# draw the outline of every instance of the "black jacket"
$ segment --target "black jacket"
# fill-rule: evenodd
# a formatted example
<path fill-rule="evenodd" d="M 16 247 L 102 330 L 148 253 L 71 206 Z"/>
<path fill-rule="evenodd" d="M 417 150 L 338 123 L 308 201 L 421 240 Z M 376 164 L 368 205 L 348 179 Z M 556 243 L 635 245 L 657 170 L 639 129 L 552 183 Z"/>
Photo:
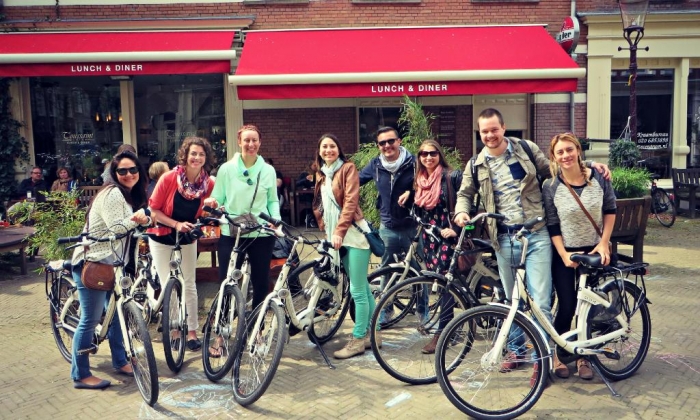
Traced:
<path fill-rule="evenodd" d="M 381 222 L 385 227 L 391 229 L 408 228 L 413 226 L 414 224 L 410 217 L 409 209 L 412 207 L 414 193 L 413 187 L 415 167 L 415 159 L 413 155 L 410 155 L 393 175 L 383 167 L 379 157 L 375 158 L 366 166 L 360 171 L 360 185 L 364 185 L 371 180 L 375 180 L 379 195 L 376 207 L 379 209 Z M 399 206 L 398 201 L 399 196 L 409 190 L 411 194 L 408 201 L 404 207 Z"/>

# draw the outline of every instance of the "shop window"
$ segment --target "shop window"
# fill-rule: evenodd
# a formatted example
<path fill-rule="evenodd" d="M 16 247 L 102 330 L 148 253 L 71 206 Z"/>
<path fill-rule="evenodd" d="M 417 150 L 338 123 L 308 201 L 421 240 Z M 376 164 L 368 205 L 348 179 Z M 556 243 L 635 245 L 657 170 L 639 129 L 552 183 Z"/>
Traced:
<path fill-rule="evenodd" d="M 670 177 L 671 159 L 672 146 L 671 141 L 672 135 L 671 131 L 674 73 L 673 69 L 639 69 L 637 75 L 636 87 L 637 103 L 637 131 L 638 147 L 648 169 L 664 178 Z M 617 138 L 625 129 L 629 114 L 629 88 L 628 84 L 629 70 L 615 70 L 612 72 L 611 123 L 610 132 L 611 138 Z"/>
<path fill-rule="evenodd" d="M 398 123 L 401 114 L 402 108 L 398 107 L 365 107 L 359 109 L 359 130 L 360 144 L 368 143 L 372 143 L 376 141 L 376 135 L 378 128 L 387 126 L 399 129 L 399 134 L 402 138 L 405 132 L 405 128 Z"/>
<path fill-rule="evenodd" d="M 700 167 L 700 69 L 691 69 L 689 77 L 688 95 L 687 130 L 687 143 L 690 149 L 687 162 L 687 167 Z"/>
<path fill-rule="evenodd" d="M 135 120 L 139 156 L 149 163 L 156 161 L 167 161 L 172 168 L 177 162 L 177 151 L 184 138 L 192 136 L 203 137 L 211 143 L 217 156 L 217 166 L 226 161 L 226 143 L 224 93 L 223 78 L 218 74 L 209 75 L 180 75 L 140 76 L 134 78 Z"/>
<path fill-rule="evenodd" d="M 50 185 L 56 177 L 57 167 L 66 167 L 74 179 L 79 179 L 82 184 L 102 185 L 101 174 L 103 170 L 102 160 L 111 157 L 123 141 L 122 119 L 119 82 L 106 77 L 39 77 L 30 79 L 31 95 L 32 121 L 35 155 L 37 165 L 43 168 L 46 179 Z"/>

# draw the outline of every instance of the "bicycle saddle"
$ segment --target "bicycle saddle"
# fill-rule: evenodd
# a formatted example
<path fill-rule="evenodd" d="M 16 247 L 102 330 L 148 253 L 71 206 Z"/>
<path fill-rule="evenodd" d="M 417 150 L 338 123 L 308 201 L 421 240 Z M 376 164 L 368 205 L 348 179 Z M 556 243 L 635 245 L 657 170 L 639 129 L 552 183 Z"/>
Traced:
<path fill-rule="evenodd" d="M 570 260 L 576 262 L 583 266 L 587 268 L 594 269 L 603 268 L 601 256 L 598 254 L 572 254 Z"/>

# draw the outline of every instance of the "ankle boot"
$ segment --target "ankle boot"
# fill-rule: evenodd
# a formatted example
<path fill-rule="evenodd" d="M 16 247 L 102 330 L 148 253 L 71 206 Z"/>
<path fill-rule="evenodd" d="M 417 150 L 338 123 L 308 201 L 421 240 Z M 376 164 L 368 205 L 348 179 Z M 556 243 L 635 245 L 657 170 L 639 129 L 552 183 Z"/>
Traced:
<path fill-rule="evenodd" d="M 436 333 L 428 344 L 424 346 L 420 351 L 424 354 L 434 354 L 436 350 L 437 343 L 439 339 L 440 335 L 439 333 Z"/>
<path fill-rule="evenodd" d="M 380 331 L 376 331 L 375 334 L 375 340 L 378 348 L 382 348 L 382 336 Z M 365 349 L 371 349 L 371 342 L 370 333 L 368 332 L 364 340 Z"/>
<path fill-rule="evenodd" d="M 570 376 L 570 372 L 568 367 L 559 360 L 557 355 L 555 351 L 555 353 L 553 359 L 554 371 L 555 375 L 560 378 L 567 378 Z"/>
<path fill-rule="evenodd" d="M 358 355 L 364 354 L 365 350 L 365 337 L 360 338 L 356 338 L 353 336 L 346 345 L 343 349 L 337 351 L 333 354 L 335 358 L 340 359 L 346 359 Z"/>

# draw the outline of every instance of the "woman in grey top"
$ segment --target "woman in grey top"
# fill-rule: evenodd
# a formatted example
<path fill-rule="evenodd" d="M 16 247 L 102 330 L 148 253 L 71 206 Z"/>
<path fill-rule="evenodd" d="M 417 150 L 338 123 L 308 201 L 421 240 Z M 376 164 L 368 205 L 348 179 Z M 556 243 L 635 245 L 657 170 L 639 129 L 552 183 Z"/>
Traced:
<path fill-rule="evenodd" d="M 569 331 L 576 307 L 576 268 L 578 264 L 570 260 L 570 256 L 575 253 L 599 253 L 605 266 L 610 263 L 609 242 L 615 220 L 616 206 L 614 191 L 610 182 L 605 180 L 602 175 L 585 167 L 582 157 L 582 149 L 579 141 L 571 132 L 553 136 L 549 149 L 550 166 L 552 178 L 545 181 L 543 188 L 543 196 L 547 220 L 547 226 L 556 255 L 552 261 L 552 276 L 559 303 L 553 326 L 559 334 Z M 593 372 L 587 360 L 579 359 L 577 363 L 579 377 L 583 379 L 592 379 Z M 566 379 L 569 375 L 568 367 L 559 361 L 555 353 L 554 363 L 555 375 Z M 567 187 L 567 183 L 578 197 L 597 225 L 597 230 L 592 224 L 572 195 L 572 191 Z M 602 233 L 602 237 L 598 234 L 598 228 Z"/>

